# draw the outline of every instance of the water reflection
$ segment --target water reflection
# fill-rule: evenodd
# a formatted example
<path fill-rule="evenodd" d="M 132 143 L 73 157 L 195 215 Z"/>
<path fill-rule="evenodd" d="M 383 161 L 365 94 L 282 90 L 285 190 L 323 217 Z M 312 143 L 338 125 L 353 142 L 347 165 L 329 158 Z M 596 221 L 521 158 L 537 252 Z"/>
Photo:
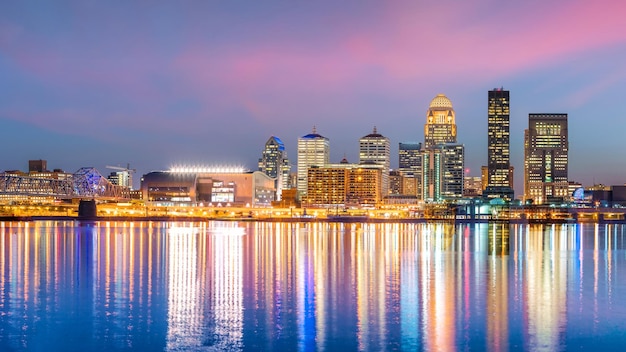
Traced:
<path fill-rule="evenodd" d="M 625 276 L 626 262 L 624 225 L 605 224 L 551 225 L 466 224 L 456 225 L 446 223 L 416 224 L 261 223 L 212 222 L 206 223 L 115 222 L 81 223 L 67 222 L 10 222 L 0 224 L 0 350 L 109 350 L 132 349 L 169 350 L 437 350 L 473 349 L 480 350 L 556 350 L 570 348 L 618 349 L 626 334 L 618 327 L 626 325 L 626 309 L 620 302 L 626 294 Z"/>

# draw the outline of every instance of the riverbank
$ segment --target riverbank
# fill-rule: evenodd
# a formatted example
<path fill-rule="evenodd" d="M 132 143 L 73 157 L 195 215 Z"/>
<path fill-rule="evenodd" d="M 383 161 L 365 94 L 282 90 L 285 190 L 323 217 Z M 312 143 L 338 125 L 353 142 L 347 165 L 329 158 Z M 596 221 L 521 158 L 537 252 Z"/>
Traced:
<path fill-rule="evenodd" d="M 334 218 L 310 217 L 265 217 L 261 218 L 249 217 L 213 217 L 191 216 L 104 216 L 88 217 L 66 216 L 0 216 L 0 222 L 23 221 L 27 222 L 34 221 L 126 221 L 147 222 L 152 221 L 163 222 L 197 222 L 220 221 L 255 222 L 276 222 L 299 223 L 317 222 L 340 223 L 416 223 L 439 222 L 466 223 L 500 223 L 523 224 L 557 224 L 580 223 L 626 223 L 626 221 L 618 219 L 608 219 L 575 221 L 572 219 L 470 219 L 464 218 L 460 219 L 442 218 L 367 218 L 336 217 Z"/>

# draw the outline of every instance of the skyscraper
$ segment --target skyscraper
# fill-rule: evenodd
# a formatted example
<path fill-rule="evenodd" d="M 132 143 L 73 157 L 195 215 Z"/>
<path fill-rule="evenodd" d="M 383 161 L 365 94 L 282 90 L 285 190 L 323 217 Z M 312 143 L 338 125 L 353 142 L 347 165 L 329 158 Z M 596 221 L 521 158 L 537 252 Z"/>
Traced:
<path fill-rule="evenodd" d="M 372 133 L 360 138 L 359 143 L 359 164 L 377 164 L 383 166 L 382 173 L 382 197 L 386 196 L 389 192 L 389 181 L 390 159 L 390 142 L 388 138 L 378 133 L 375 126 Z"/>
<path fill-rule="evenodd" d="M 487 186 L 484 193 L 487 197 L 496 198 L 496 197 L 503 198 L 510 200 L 514 198 L 512 179 L 510 176 L 510 130 L 509 92 L 501 88 L 492 90 L 488 92 L 488 154 L 487 177 Z"/>
<path fill-rule="evenodd" d="M 289 174 L 291 170 L 291 166 L 288 159 L 284 144 L 277 136 L 271 136 L 266 143 L 262 153 L 262 156 L 259 160 L 258 169 L 271 177 L 276 179 L 276 199 L 280 201 L 282 190 L 284 189 L 291 188 L 289 183 L 290 179 Z"/>
<path fill-rule="evenodd" d="M 420 190 L 422 189 L 421 185 L 422 179 L 422 143 L 399 143 L 399 169 L 398 169 L 404 178 L 402 190 L 404 195 L 416 195 L 418 199 L 422 199 Z"/>
<path fill-rule="evenodd" d="M 298 139 L 297 179 L 297 187 L 300 197 L 306 195 L 307 191 L 307 176 L 308 168 L 312 166 L 324 166 L 329 163 L 329 139 L 318 134 L 314 126 L 312 133 L 305 135 Z"/>
<path fill-rule="evenodd" d="M 421 168 L 421 157 L 420 152 L 422 148 L 422 143 L 404 143 L 400 142 L 399 145 L 399 166 L 398 170 L 405 176 L 414 176 Z"/>
<path fill-rule="evenodd" d="M 418 183 L 418 199 L 434 201 L 451 200 L 461 198 L 463 194 L 464 160 L 464 146 L 457 143 L 457 133 L 454 110 L 451 102 L 444 94 L 439 94 L 431 101 L 426 118 L 426 123 L 424 128 L 425 138 L 424 148 L 421 153 L 422 159 L 421 184 Z"/>
<path fill-rule="evenodd" d="M 424 128 L 425 138 L 425 148 L 430 148 L 439 144 L 452 143 L 456 143 L 457 139 L 457 132 L 455 120 L 455 112 L 449 99 L 443 94 L 438 94 L 431 102 L 428 110 L 426 123 Z"/>
<path fill-rule="evenodd" d="M 525 146 L 524 199 L 532 200 L 534 204 L 542 204 L 562 201 L 568 198 L 568 133 L 567 114 L 529 114 L 529 125 L 525 133 Z"/>
<path fill-rule="evenodd" d="M 421 177 L 423 186 L 419 191 L 418 199 L 438 202 L 444 200 L 453 200 L 463 197 L 464 181 L 464 145 L 449 143 L 447 144 L 440 144 L 435 147 L 424 149 L 422 152 L 422 168 Z"/>

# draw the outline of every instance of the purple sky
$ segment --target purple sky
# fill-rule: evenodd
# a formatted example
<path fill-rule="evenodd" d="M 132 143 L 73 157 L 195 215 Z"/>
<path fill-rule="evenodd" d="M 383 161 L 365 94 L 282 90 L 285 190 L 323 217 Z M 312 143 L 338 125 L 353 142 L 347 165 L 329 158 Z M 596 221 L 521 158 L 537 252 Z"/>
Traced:
<path fill-rule="evenodd" d="M 620 0 L 435 1 L 358 1 L 163 1 L 111 1 L 42 2 L 18 1 L 3 4 L 0 16 L 0 134 L 4 147 L 0 160 L 0 169 L 27 169 L 28 159 L 47 159 L 49 167 L 73 171 L 83 166 L 94 166 L 106 173 L 105 165 L 131 164 L 140 174 L 184 163 L 208 164 L 223 163 L 255 167 L 264 144 L 272 134 L 282 138 L 295 167 L 297 138 L 310 132 L 313 125 L 330 140 L 332 161 L 338 162 L 345 154 L 349 161 L 357 161 L 358 139 L 372 131 L 373 126 L 392 141 L 392 167 L 396 167 L 398 142 L 422 141 L 426 110 L 431 99 L 440 92 L 449 96 L 457 113 L 458 142 L 466 145 L 466 167 L 477 177 L 487 157 L 487 91 L 498 86 L 511 91 L 511 149 L 517 195 L 521 192 L 523 177 L 523 133 L 530 113 L 548 112 L 569 113 L 570 179 L 585 183 L 623 184 L 626 180 L 626 3 Z"/>

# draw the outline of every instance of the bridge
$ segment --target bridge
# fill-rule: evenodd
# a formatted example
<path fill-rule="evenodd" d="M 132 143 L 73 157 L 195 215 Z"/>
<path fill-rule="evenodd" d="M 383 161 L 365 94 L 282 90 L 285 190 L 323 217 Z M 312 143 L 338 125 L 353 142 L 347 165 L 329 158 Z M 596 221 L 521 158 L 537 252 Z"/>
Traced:
<path fill-rule="evenodd" d="M 36 197 L 60 199 L 71 199 L 75 198 L 86 199 L 125 200 L 130 199 L 130 190 L 126 187 L 113 184 L 103 176 L 93 167 L 83 167 L 67 178 L 59 179 L 25 176 L 18 175 L 7 173 L 0 174 L 0 198 L 8 199 L 12 196 L 21 197 Z"/>

